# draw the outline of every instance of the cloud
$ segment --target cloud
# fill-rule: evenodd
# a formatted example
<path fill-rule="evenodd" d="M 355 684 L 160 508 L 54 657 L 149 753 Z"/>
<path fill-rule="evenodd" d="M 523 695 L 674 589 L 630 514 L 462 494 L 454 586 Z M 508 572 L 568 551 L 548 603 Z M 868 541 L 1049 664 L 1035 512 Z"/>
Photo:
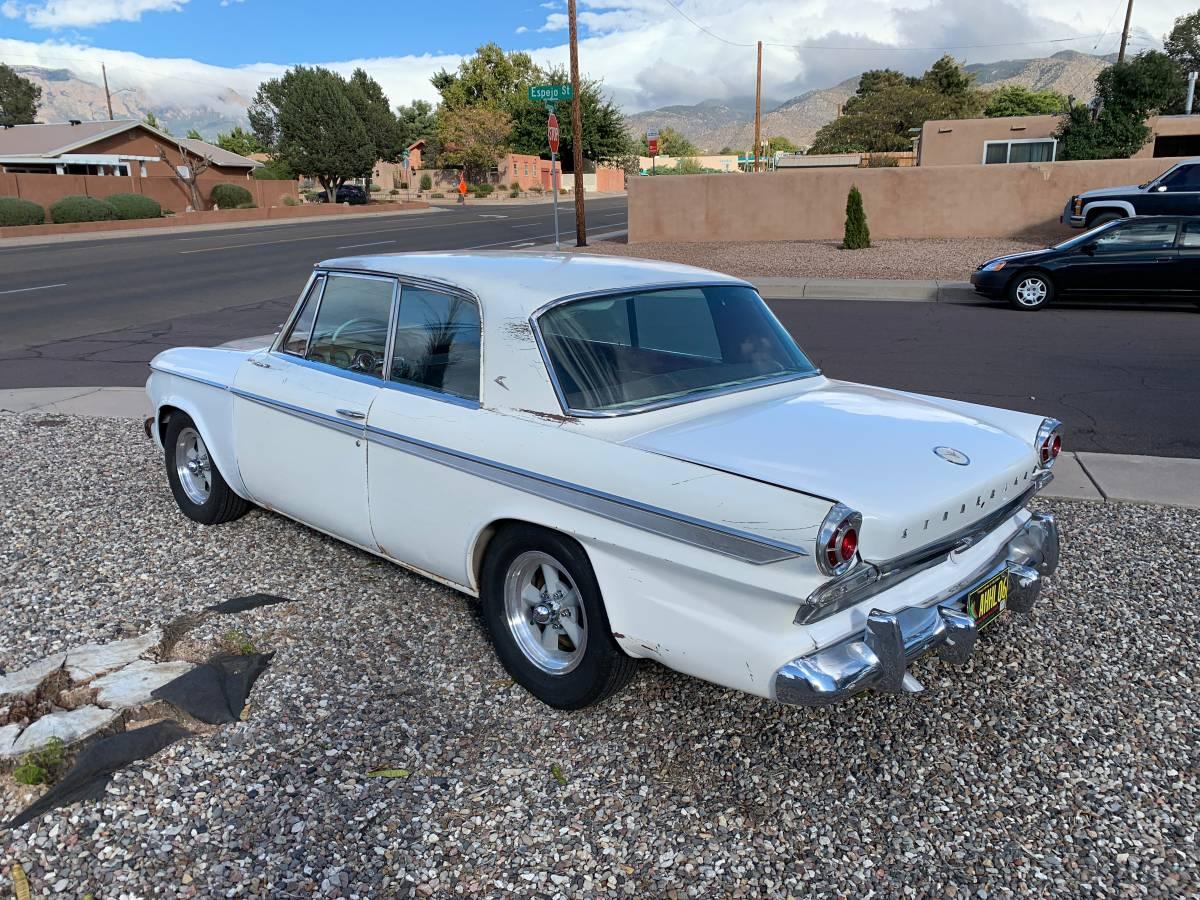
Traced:
<path fill-rule="evenodd" d="M 35 28 L 56 29 L 70 27 L 92 27 L 116 21 L 138 21 L 145 12 L 180 12 L 189 0 L 43 0 L 21 3 L 16 0 L 7 0 L 1 10 L 7 18 L 22 18 L 26 23 Z"/>
<path fill-rule="evenodd" d="M 607 90 L 627 112 L 711 99 L 737 100 L 754 95 L 755 41 L 764 39 L 764 97 L 780 102 L 811 89 L 828 87 L 870 68 L 891 67 L 919 74 L 949 46 L 956 57 L 969 63 L 1044 56 L 1063 49 L 1105 53 L 1115 51 L 1123 10 L 1110 19 L 1114 6 L 1081 0 L 1044 4 L 1029 0 L 899 0 L 814 0 L 769 0 L 756 6 L 753 17 L 725 0 L 680 0 L 675 6 L 723 40 L 707 35 L 660 0 L 579 0 L 581 36 L 580 59 L 584 73 L 603 79 Z M 84 41 L 60 39 L 39 43 L 0 39 L 0 58 L 12 63 L 71 69 L 90 82 L 99 83 L 101 58 L 109 62 L 109 80 L 117 87 L 136 87 L 159 103 L 237 103 L 237 98 L 219 99 L 230 91 L 251 99 L 260 81 L 283 73 L 284 66 L 261 63 L 232 67 L 211 66 L 192 59 L 167 59 L 89 47 Z M 331 61 L 298 57 L 293 62 L 325 65 L 347 75 L 359 65 L 375 76 L 394 104 L 438 98 L 428 78 L 440 68 L 454 69 L 462 58 L 456 54 L 429 54 Z M 86 9 L 106 15 L 176 8 L 186 0 L 57 0 L 0 0 L 0 13 L 24 16 L 31 7 L 43 10 Z M 1152 46 L 1181 11 L 1180 0 L 1139 0 L 1134 49 Z M 542 65 L 567 65 L 566 18 L 559 1 L 540 4 L 549 10 L 540 27 L 546 44 L 527 51 Z"/>
<path fill-rule="evenodd" d="M 516 34 L 523 34 L 529 31 L 529 27 L 523 25 L 514 30 Z"/>

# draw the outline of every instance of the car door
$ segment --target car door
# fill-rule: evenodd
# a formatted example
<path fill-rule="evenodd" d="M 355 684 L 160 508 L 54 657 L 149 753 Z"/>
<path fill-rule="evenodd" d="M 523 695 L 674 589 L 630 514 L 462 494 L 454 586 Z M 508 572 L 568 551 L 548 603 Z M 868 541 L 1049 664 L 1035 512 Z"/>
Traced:
<path fill-rule="evenodd" d="M 1178 271 L 1178 283 L 1182 291 L 1194 297 L 1200 296 L 1200 219 L 1182 222 L 1177 246 L 1178 258 L 1176 264 Z"/>
<path fill-rule="evenodd" d="M 1174 263 L 1178 254 L 1174 248 L 1177 224 L 1173 219 L 1159 220 L 1151 218 L 1132 220 L 1116 225 L 1100 233 L 1095 240 L 1080 245 L 1069 259 L 1060 265 L 1056 278 L 1065 291 L 1092 294 L 1153 294 L 1176 289 L 1177 274 Z"/>
<path fill-rule="evenodd" d="M 1159 215 L 1200 215 L 1200 164 L 1184 164 L 1177 167 L 1159 181 L 1147 194 L 1148 212 Z M 1138 203 L 1140 213 L 1142 204 Z"/>
<path fill-rule="evenodd" d="M 366 420 L 383 384 L 383 369 L 397 289 L 395 278 L 332 272 L 315 277 L 300 308 L 271 349 L 251 357 L 239 371 L 234 386 L 234 434 L 239 470 L 254 501 L 360 546 L 375 550 L 368 512 Z"/>
<path fill-rule="evenodd" d="M 370 519 L 376 541 L 383 554 L 456 584 L 465 585 L 472 581 L 466 563 L 472 534 L 471 503 L 486 483 L 455 465 L 452 455 L 460 437 L 487 427 L 481 420 L 491 415 L 479 407 L 481 347 L 479 307 L 472 297 L 451 290 L 405 284 L 401 288 L 387 383 L 369 413 L 368 481 L 370 497 Z"/>

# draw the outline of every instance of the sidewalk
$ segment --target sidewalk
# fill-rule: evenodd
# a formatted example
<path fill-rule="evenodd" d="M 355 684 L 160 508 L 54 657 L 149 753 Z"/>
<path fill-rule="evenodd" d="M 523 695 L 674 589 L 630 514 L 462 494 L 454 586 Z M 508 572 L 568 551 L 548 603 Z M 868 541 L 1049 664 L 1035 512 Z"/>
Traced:
<path fill-rule="evenodd" d="M 987 302 L 975 292 L 969 282 L 930 280 L 908 280 L 845 278 L 801 278 L 758 277 L 749 279 L 766 300 L 790 299 L 830 299 L 875 300 L 906 302 Z"/>
<path fill-rule="evenodd" d="M 1041 494 L 1048 498 L 1132 503 L 1200 508 L 1200 460 L 1191 459 L 1079 452 L 1064 454 L 1055 464 L 1053 481 Z M 12 389 L 0 391 L 0 413 L 31 413 L 141 419 L 151 412 L 144 389 L 137 387 L 78 387 L 57 388 Z"/>

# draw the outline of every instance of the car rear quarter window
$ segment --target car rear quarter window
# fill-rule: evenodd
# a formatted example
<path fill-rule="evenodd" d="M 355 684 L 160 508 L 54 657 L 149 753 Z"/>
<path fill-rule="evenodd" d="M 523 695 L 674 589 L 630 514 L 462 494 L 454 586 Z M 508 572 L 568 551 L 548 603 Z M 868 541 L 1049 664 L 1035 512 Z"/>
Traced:
<path fill-rule="evenodd" d="M 405 285 L 401 291 L 390 373 L 391 381 L 478 401 L 481 351 L 479 310 L 473 301 L 456 294 Z"/>
<path fill-rule="evenodd" d="M 1200 222 L 1185 222 L 1182 226 L 1182 232 L 1180 237 L 1179 246 L 1182 248 L 1195 249 L 1200 249 Z"/>
<path fill-rule="evenodd" d="M 1100 235 L 1096 241 L 1097 252 L 1127 252 L 1139 250 L 1148 250 L 1167 249 L 1174 246 L 1177 227 L 1175 220 L 1159 221 L 1132 222 L 1115 227 Z"/>

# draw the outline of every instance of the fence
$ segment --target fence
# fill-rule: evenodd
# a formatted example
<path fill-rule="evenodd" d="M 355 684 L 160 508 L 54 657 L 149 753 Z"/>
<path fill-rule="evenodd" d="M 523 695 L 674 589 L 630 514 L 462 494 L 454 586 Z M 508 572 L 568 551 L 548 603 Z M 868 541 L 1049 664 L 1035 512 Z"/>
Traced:
<path fill-rule="evenodd" d="M 853 169 L 787 170 L 747 177 L 706 175 L 629 179 L 629 243 L 657 241 L 685 242 L 820 240 L 843 237 L 847 193 L 852 184 L 861 188 L 872 238 L 1012 237 L 1053 227 L 1071 195 L 1090 189 L 1147 181 L 1179 160 L 1161 158 L 1024 164 Z"/>
<path fill-rule="evenodd" d="M 16 196 L 47 207 L 66 196 L 81 195 L 102 199 L 116 193 L 140 193 L 155 200 L 165 209 L 183 212 L 191 202 L 188 190 L 178 179 L 167 176 L 118 176 L 19 174 L 0 173 L 0 196 Z M 291 180 L 263 180 L 216 176 L 200 176 L 198 187 L 206 205 L 213 186 L 223 183 L 236 184 L 250 191 L 257 206 L 261 208 L 284 205 L 284 197 L 298 198 L 297 183 Z"/>

